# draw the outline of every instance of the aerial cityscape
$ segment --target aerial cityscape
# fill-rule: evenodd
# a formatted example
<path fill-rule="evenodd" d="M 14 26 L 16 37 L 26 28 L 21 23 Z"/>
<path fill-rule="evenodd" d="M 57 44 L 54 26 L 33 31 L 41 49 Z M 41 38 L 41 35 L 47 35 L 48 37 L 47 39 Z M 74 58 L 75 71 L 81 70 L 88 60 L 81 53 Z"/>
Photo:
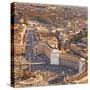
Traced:
<path fill-rule="evenodd" d="M 88 83 L 88 18 L 87 14 L 88 12 L 88 8 L 86 7 L 72 6 L 45 4 L 25 3 L 21 3 L 17 2 L 19 3 L 12 3 L 11 6 L 11 86 L 16 87 L 20 87 L 45 86 L 58 85 L 79 84 L 84 84 Z"/>

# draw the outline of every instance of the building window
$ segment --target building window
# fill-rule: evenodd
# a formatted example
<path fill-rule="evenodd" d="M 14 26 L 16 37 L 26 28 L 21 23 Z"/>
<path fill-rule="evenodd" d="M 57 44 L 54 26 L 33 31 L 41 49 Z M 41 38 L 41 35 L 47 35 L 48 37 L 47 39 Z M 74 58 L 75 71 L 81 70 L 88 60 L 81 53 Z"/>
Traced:
<path fill-rule="evenodd" d="M 37 48 L 36 49 L 37 51 Z"/>
<path fill-rule="evenodd" d="M 36 53 L 37 55 L 37 52 Z"/>

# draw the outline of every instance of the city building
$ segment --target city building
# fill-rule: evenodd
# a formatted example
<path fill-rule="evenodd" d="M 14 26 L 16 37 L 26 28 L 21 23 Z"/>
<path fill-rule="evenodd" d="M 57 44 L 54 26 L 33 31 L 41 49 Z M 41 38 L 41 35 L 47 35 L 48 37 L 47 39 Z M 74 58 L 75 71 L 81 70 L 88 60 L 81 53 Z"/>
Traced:
<path fill-rule="evenodd" d="M 87 53 L 83 52 L 80 47 L 79 47 L 75 44 L 71 44 L 70 46 L 71 50 L 74 54 L 78 55 L 86 59 L 87 59 Z"/>
<path fill-rule="evenodd" d="M 80 59 L 73 56 L 67 55 L 60 55 L 60 65 L 62 66 L 66 66 L 74 69 L 79 71 L 80 66 L 79 68 L 79 66 L 83 63 L 79 63 L 81 62 Z M 81 68 L 82 68 L 82 67 L 81 66 Z"/>
<path fill-rule="evenodd" d="M 40 42 L 42 41 L 38 42 L 34 42 L 33 53 L 34 56 L 36 56 L 40 54 L 44 54 L 45 55 L 49 58 L 50 62 L 50 64 L 57 65 L 66 66 L 74 69 L 79 71 L 80 72 L 82 70 L 83 66 L 83 64 L 80 59 L 73 56 L 64 54 L 62 55 L 59 51 L 58 49 L 52 48 L 48 43 Z"/>
<path fill-rule="evenodd" d="M 35 46 L 34 44 L 33 51 L 33 55 L 36 55 L 34 56 L 41 54 L 43 54 L 47 56 L 50 60 L 50 64 L 60 65 L 59 64 L 59 50 L 51 47 L 48 43 L 40 42 L 34 42 Z"/>

